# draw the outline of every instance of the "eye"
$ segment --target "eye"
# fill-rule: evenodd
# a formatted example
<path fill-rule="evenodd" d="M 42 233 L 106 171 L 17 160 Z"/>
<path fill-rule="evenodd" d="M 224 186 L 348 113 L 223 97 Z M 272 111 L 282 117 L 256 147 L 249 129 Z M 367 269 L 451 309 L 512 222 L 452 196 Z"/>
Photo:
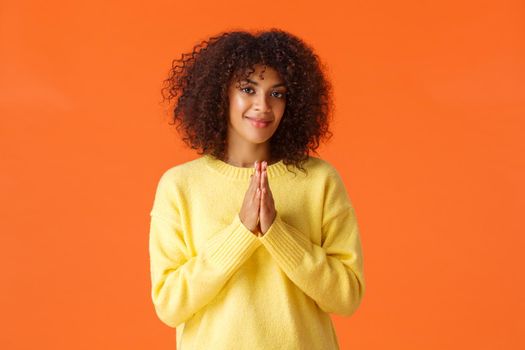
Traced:
<path fill-rule="evenodd" d="M 245 91 L 246 89 L 253 90 L 251 87 L 244 87 L 239 89 L 242 90 L 240 91 L 247 92 Z"/>
<path fill-rule="evenodd" d="M 279 99 L 284 99 L 286 94 L 287 93 L 277 92 L 276 92 L 278 96 Z"/>
<path fill-rule="evenodd" d="M 240 88 L 241 91 L 249 94 L 253 94 L 250 92 L 245 90 L 255 91 L 254 90 L 252 87 L 247 86 L 245 87 Z M 284 99 L 286 95 L 286 93 L 274 91 L 274 94 L 277 94 L 276 98 L 277 97 L 279 99 Z"/>

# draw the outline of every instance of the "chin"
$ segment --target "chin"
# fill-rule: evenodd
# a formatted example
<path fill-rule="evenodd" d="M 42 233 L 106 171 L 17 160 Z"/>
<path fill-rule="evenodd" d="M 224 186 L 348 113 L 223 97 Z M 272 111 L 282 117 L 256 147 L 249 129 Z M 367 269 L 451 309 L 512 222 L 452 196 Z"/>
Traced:
<path fill-rule="evenodd" d="M 251 135 L 246 138 L 246 139 L 252 143 L 257 144 L 265 143 L 265 142 L 269 141 L 272 135 L 268 136 L 262 135 Z"/>

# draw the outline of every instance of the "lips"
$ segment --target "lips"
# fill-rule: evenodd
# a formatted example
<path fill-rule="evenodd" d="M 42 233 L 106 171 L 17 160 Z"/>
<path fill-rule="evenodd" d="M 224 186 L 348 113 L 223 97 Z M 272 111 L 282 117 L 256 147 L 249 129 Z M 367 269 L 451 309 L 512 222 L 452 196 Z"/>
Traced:
<path fill-rule="evenodd" d="M 257 128 L 264 128 L 268 127 L 271 123 L 271 120 L 259 119 L 252 118 L 248 117 L 246 117 L 253 126 Z"/>
<path fill-rule="evenodd" d="M 273 120 L 263 119 L 258 118 L 246 117 L 249 119 L 253 120 L 257 122 L 261 122 L 268 123 L 272 121 Z"/>

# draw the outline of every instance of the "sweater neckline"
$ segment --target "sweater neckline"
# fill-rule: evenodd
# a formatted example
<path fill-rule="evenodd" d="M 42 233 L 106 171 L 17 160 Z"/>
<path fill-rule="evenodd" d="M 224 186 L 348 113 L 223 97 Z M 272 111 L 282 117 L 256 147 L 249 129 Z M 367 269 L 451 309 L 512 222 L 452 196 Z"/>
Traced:
<path fill-rule="evenodd" d="M 202 158 L 206 165 L 213 170 L 233 179 L 245 180 L 249 180 L 251 176 L 255 171 L 254 167 L 238 167 L 225 162 L 209 154 L 204 154 Z M 280 176 L 285 174 L 288 170 L 282 159 L 281 160 L 273 164 L 267 166 L 267 173 L 269 179 Z"/>

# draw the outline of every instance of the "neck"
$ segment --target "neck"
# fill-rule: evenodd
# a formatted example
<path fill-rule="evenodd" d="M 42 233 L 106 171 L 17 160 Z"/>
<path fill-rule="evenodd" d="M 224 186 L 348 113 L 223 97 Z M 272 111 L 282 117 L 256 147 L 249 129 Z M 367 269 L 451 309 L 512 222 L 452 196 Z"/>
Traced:
<path fill-rule="evenodd" d="M 231 149 L 227 150 L 225 158 L 223 161 L 234 166 L 239 167 L 247 168 L 254 167 L 255 160 L 259 162 L 266 161 L 270 165 L 276 162 L 271 156 L 268 148 L 261 145 L 256 145 L 260 147 L 246 147 Z"/>
<path fill-rule="evenodd" d="M 255 157 L 251 157 L 239 159 L 230 157 L 223 160 L 224 161 L 229 164 L 238 167 L 249 168 L 254 166 L 255 161 L 258 161 L 260 164 L 262 161 L 266 161 L 268 166 L 275 163 L 279 161 L 277 160 L 266 157 L 259 157 L 253 156 Z"/>

